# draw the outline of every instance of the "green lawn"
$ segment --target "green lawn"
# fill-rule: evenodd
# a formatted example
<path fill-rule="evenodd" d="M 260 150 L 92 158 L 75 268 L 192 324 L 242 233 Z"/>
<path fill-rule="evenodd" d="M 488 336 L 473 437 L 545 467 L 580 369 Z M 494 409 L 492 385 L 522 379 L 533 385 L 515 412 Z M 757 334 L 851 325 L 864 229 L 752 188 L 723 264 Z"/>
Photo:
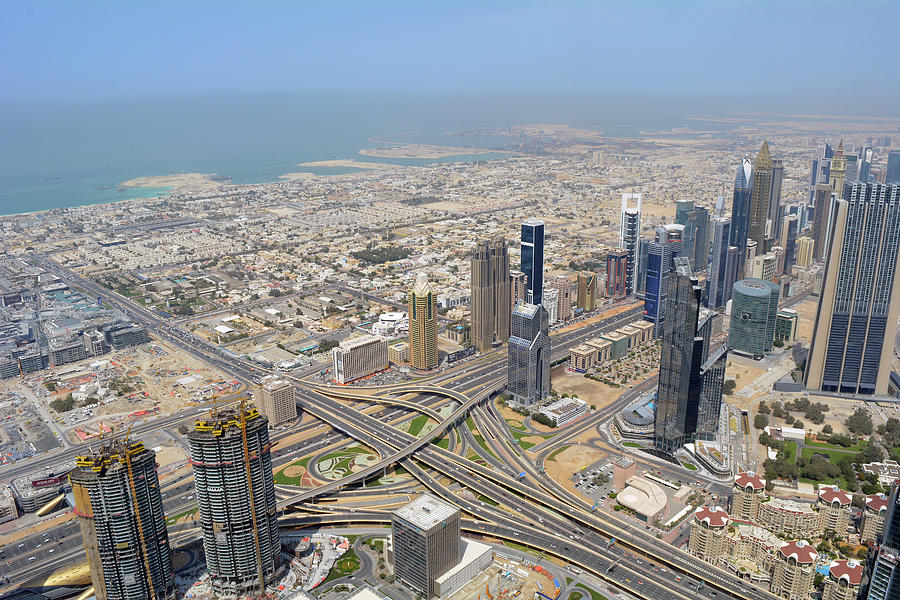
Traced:
<path fill-rule="evenodd" d="M 499 504 L 495 501 L 483 495 L 479 495 L 478 498 L 479 501 L 483 502 L 492 506 L 499 506 Z"/>
<path fill-rule="evenodd" d="M 474 431 L 476 427 L 475 426 L 473 419 L 471 417 L 467 417 L 465 422 L 470 431 Z"/>
<path fill-rule="evenodd" d="M 198 513 L 198 507 L 194 507 L 194 508 L 187 510 L 172 516 L 166 518 L 166 525 L 174 525 L 180 519 L 184 517 L 189 515 Z"/>
<path fill-rule="evenodd" d="M 693 471 L 697 471 L 698 467 L 690 462 L 682 461 L 681 462 L 682 465 L 689 470 Z"/>
<path fill-rule="evenodd" d="M 474 438 L 481 448 L 491 456 L 495 458 L 499 459 L 490 449 L 487 444 L 484 438 L 480 435 L 473 435 Z"/>
<path fill-rule="evenodd" d="M 849 447 L 845 447 L 835 444 L 819 441 L 808 441 L 803 445 L 821 448 L 839 450 L 847 452 L 858 452 L 863 450 L 862 445 L 858 443 Z"/>
<path fill-rule="evenodd" d="M 323 583 L 336 579 L 347 576 L 352 574 L 360 568 L 360 561 L 353 548 L 350 548 L 341 558 L 337 560 L 329 574 L 325 579 Z"/>
<path fill-rule="evenodd" d="M 288 477 L 284 475 L 284 471 L 291 466 L 300 466 L 307 467 L 308 463 L 312 457 L 308 456 L 304 458 L 293 462 L 282 469 L 277 471 L 274 476 L 274 481 L 276 484 L 301 486 L 301 477 Z"/>
<path fill-rule="evenodd" d="M 641 444 L 634 442 L 627 441 L 622 443 L 623 446 L 635 448 L 642 448 Z"/>
<path fill-rule="evenodd" d="M 589 588 L 583 584 L 579 583 L 574 587 L 583 589 L 588 592 L 592 600 L 609 600 L 605 596 Z"/>
<path fill-rule="evenodd" d="M 443 438 L 432 440 L 431 443 L 440 447 L 444 449 L 449 449 L 450 441 L 448 437 L 441 437 Z"/>
<path fill-rule="evenodd" d="M 846 451 L 841 451 L 819 447 L 804 447 L 801 454 L 805 458 L 809 459 L 816 453 L 826 455 L 828 456 L 830 461 L 835 463 L 842 458 L 849 456 L 854 457 L 858 456 L 858 452 Z"/>
<path fill-rule="evenodd" d="M 550 454 L 547 458 L 548 461 L 555 461 L 557 455 L 558 455 L 570 447 L 569 445 L 564 445 L 550 453 Z"/>
<path fill-rule="evenodd" d="M 518 429 L 523 429 L 524 425 L 521 421 L 513 419 L 507 419 L 509 418 L 505 419 L 506 423 L 511 427 Z"/>
<path fill-rule="evenodd" d="M 796 441 L 786 441 L 783 446 L 785 454 L 785 457 L 788 462 L 796 463 L 797 445 Z"/>
<path fill-rule="evenodd" d="M 527 450 L 535 445 L 534 443 L 518 439 L 518 443 L 523 450 Z"/>
<path fill-rule="evenodd" d="M 412 420 L 409 427 L 408 432 L 411 435 L 418 436 L 419 434 L 427 423 L 430 418 L 426 415 L 421 415 Z"/>

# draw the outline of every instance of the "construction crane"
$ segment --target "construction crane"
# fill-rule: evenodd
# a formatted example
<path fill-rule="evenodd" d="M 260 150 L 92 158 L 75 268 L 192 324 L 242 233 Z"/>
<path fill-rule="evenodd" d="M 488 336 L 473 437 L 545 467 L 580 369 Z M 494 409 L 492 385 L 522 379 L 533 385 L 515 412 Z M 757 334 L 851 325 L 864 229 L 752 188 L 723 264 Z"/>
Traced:
<path fill-rule="evenodd" d="M 264 594 L 265 589 L 264 576 L 260 546 L 252 479 L 250 461 L 250 456 L 247 437 L 245 413 L 245 402 L 242 398 L 239 405 L 239 423 L 241 431 L 246 476 L 248 488 L 248 496 L 249 500 L 258 571 L 258 577 L 260 588 L 260 595 Z"/>
<path fill-rule="evenodd" d="M 141 512 L 139 505 L 137 493 L 134 481 L 134 477 L 131 458 L 132 448 L 130 441 L 130 437 L 131 425 L 129 424 L 124 437 L 122 450 L 124 454 L 124 460 L 126 465 L 134 512 L 139 536 L 141 552 L 142 554 L 150 597 L 155 599 L 155 595 L 146 543 L 142 527 Z M 102 424 L 101 426 L 101 437 L 102 435 Z"/>

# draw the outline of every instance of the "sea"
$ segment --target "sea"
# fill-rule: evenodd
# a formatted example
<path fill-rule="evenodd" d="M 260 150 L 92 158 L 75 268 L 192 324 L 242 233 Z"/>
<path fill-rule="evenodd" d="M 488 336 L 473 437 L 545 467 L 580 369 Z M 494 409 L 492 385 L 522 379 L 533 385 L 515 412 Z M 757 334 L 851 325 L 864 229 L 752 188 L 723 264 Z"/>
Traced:
<path fill-rule="evenodd" d="M 231 183 L 246 184 L 276 181 L 283 173 L 305 171 L 321 175 L 348 173 L 352 168 L 298 167 L 298 163 L 339 159 L 421 165 L 438 162 L 482 160 L 507 156 L 490 151 L 514 149 L 522 139 L 518 127 L 524 124 L 561 124 L 601 131 L 617 137 L 637 137 L 643 131 L 698 125 L 685 119 L 709 108 L 686 103 L 643 99 L 526 95 L 368 94 L 235 94 L 18 104 L 0 104 L 0 214 L 5 215 L 163 195 L 171 191 L 165 188 L 118 188 L 119 184 L 132 178 L 187 172 L 214 173 L 231 178 Z M 486 154 L 452 156 L 439 159 L 402 159 L 367 157 L 357 151 L 399 142 L 471 147 L 484 150 Z"/>

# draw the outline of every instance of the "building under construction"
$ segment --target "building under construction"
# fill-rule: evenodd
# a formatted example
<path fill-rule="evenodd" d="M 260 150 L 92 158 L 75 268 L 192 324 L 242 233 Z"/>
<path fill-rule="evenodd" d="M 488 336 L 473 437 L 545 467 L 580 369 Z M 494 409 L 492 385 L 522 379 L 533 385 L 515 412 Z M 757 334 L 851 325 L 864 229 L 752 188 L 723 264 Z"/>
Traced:
<path fill-rule="evenodd" d="M 188 436 L 207 566 L 213 590 L 222 595 L 240 595 L 261 594 L 266 584 L 273 582 L 280 564 L 280 544 L 276 512 L 276 502 L 267 421 L 254 407 L 213 411 L 209 420 L 198 421 Z"/>
<path fill-rule="evenodd" d="M 97 600 L 167 600 L 175 598 L 172 558 L 165 521 L 154 452 L 146 449 L 141 442 L 126 440 L 116 440 L 104 441 L 93 454 L 77 457 L 75 469 L 69 474 L 92 581 Z"/>

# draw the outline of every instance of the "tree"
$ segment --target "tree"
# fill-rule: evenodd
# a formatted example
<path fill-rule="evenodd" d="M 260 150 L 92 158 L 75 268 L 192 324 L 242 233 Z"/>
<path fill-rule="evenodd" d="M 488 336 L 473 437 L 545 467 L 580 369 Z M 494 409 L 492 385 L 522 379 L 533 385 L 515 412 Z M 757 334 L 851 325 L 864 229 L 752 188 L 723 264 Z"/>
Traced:
<path fill-rule="evenodd" d="M 67 412 L 73 409 L 75 403 L 71 393 L 64 398 L 59 398 L 54 400 L 50 403 L 50 407 L 55 411 L 59 413 Z"/>
<path fill-rule="evenodd" d="M 844 422 L 848 429 L 848 430 L 857 435 L 869 435 L 872 433 L 873 429 L 872 421 L 868 411 L 861 407 L 860 407 Z"/>
<path fill-rule="evenodd" d="M 178 433 L 182 435 L 184 435 L 188 433 L 188 428 L 186 425 L 182 424 L 177 429 Z"/>
<path fill-rule="evenodd" d="M 762 414 L 757 414 L 754 419 L 754 427 L 757 429 L 763 429 L 769 424 L 768 417 Z"/>
<path fill-rule="evenodd" d="M 767 404 L 763 401 L 759 404 L 758 410 L 759 414 L 766 415 L 770 414 L 771 410 Z"/>
<path fill-rule="evenodd" d="M 735 380 L 729 379 L 724 382 L 723 387 L 723 394 L 727 395 L 731 395 L 735 390 L 736 384 Z"/>
<path fill-rule="evenodd" d="M 833 429 L 831 425 L 830 424 L 826 424 L 822 429 L 822 433 L 826 435 L 830 435 L 833 433 Z"/>

